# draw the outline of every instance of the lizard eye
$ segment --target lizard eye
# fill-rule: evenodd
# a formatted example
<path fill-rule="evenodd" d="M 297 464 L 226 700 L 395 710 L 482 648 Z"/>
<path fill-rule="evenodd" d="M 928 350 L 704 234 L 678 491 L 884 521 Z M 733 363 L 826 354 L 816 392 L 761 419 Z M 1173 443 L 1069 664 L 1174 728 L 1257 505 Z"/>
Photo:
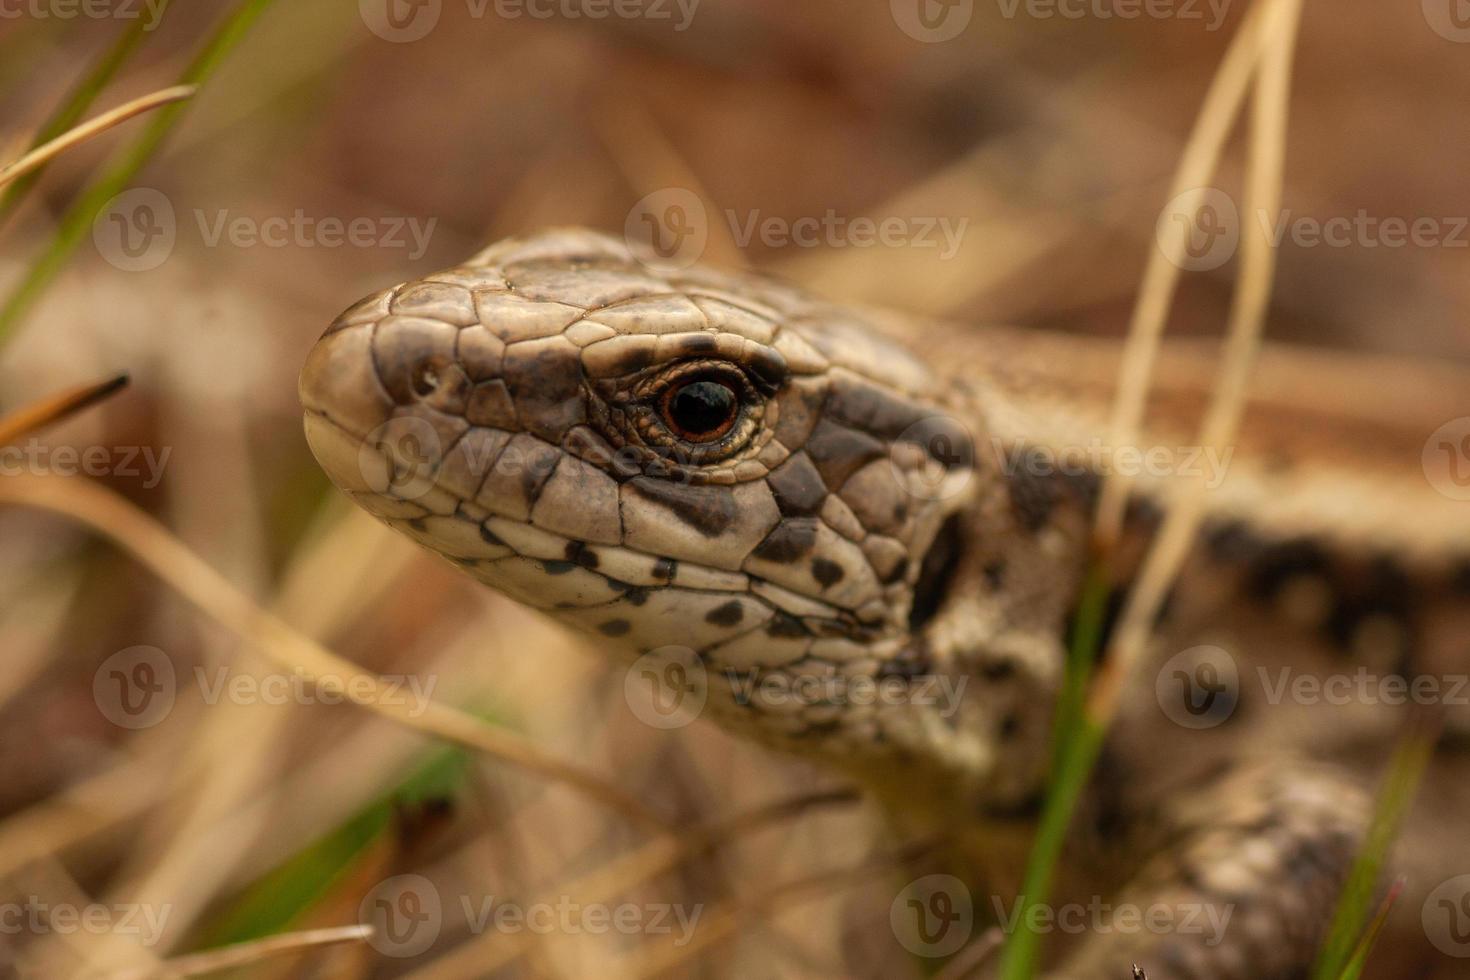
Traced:
<path fill-rule="evenodd" d="M 733 426 L 740 412 L 740 396 L 730 386 L 715 378 L 698 378 L 669 386 L 660 400 L 660 413 L 663 421 L 678 438 L 697 444 L 710 443 L 722 438 Z"/>

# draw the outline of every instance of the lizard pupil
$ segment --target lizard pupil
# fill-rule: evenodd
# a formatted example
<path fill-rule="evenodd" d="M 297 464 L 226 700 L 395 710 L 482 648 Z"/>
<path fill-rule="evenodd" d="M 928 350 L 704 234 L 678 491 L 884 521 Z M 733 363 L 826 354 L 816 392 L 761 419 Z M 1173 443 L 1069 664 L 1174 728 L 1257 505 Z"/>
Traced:
<path fill-rule="evenodd" d="M 667 423 L 680 437 L 696 442 L 708 442 L 720 438 L 730 429 L 738 412 L 738 398 L 733 390 L 720 382 L 711 380 L 697 380 L 672 389 L 665 398 L 663 414 Z"/>

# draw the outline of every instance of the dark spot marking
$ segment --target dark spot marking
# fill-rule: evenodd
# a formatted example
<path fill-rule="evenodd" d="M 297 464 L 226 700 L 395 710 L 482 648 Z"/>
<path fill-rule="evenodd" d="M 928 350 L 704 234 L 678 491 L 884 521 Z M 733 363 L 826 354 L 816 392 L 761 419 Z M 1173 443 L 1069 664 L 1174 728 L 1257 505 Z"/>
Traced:
<path fill-rule="evenodd" d="M 1008 680 L 1014 676 L 1017 669 L 1015 661 L 1008 659 L 1002 659 L 984 663 L 981 668 L 983 677 L 988 681 L 997 682 Z"/>
<path fill-rule="evenodd" d="M 517 417 L 522 429 L 558 444 L 569 429 L 587 421 L 586 404 L 582 389 L 582 369 L 579 349 L 560 337 L 512 344 L 506 350 L 503 363 L 504 378 L 515 404 Z"/>
<path fill-rule="evenodd" d="M 774 616 L 767 624 L 765 628 L 768 635 L 774 638 L 806 638 L 811 636 L 810 632 L 800 620 L 786 613 L 777 611 Z"/>
<path fill-rule="evenodd" d="M 566 561 L 548 560 L 542 562 L 542 566 L 546 574 L 553 576 L 560 576 L 571 572 L 577 567 L 572 561 Z"/>
<path fill-rule="evenodd" d="M 1330 570 L 1328 554 L 1320 544 L 1310 538 L 1298 538 L 1265 548 L 1253 561 L 1247 575 L 1247 590 L 1252 597 L 1261 600 L 1274 599 L 1286 584 L 1299 575 L 1317 576 L 1330 581 L 1328 574 Z"/>
<path fill-rule="evenodd" d="M 1353 652 L 1358 630 L 1368 621 L 1378 617 L 1386 617 L 1402 627 L 1398 649 L 1386 651 L 1386 659 L 1400 669 L 1407 669 L 1414 626 L 1414 588 L 1409 576 L 1387 556 L 1379 556 L 1373 560 L 1359 580 L 1353 582 L 1351 589 L 1339 587 L 1326 627 L 1330 638 L 1342 651 Z"/>
<path fill-rule="evenodd" d="M 845 575 L 843 568 L 836 563 L 824 558 L 814 558 L 811 564 L 811 569 L 813 576 L 822 586 L 824 590 L 832 586 L 843 579 Z"/>
<path fill-rule="evenodd" d="M 566 560 L 589 570 L 598 568 L 599 563 L 598 556 L 588 548 L 584 542 L 578 541 L 571 541 L 566 545 L 565 552 Z"/>
<path fill-rule="evenodd" d="M 1009 476 L 1008 487 L 1012 508 L 1022 528 L 1034 534 L 1047 524 L 1061 498 L 1059 485 L 1054 479 L 1034 473 L 1023 464 Z"/>
<path fill-rule="evenodd" d="M 784 386 L 789 377 L 789 366 L 783 356 L 773 348 L 757 345 L 749 349 L 746 365 L 755 375 L 754 382 L 764 395 L 772 395 Z"/>
<path fill-rule="evenodd" d="M 658 558 L 654 563 L 651 572 L 653 578 L 668 582 L 672 581 L 675 576 L 677 569 L 677 562 L 671 559 L 664 558 Z"/>
<path fill-rule="evenodd" d="M 852 474 L 871 461 L 884 455 L 884 445 L 865 432 L 843 426 L 825 417 L 818 422 L 808 439 L 806 449 L 827 487 L 840 488 Z"/>
<path fill-rule="evenodd" d="M 599 625 L 597 628 L 601 633 L 609 637 L 618 637 L 627 634 L 631 628 L 631 624 L 626 619 L 613 619 Z"/>
<path fill-rule="evenodd" d="M 873 433 L 890 440 L 895 439 L 907 430 L 933 413 L 914 404 L 903 400 L 873 385 L 865 384 L 846 374 L 836 374 L 834 379 L 825 409 L 833 417 L 863 431 Z"/>
<path fill-rule="evenodd" d="M 411 519 L 407 522 L 410 527 L 421 532 L 427 533 L 428 529 L 423 517 L 416 517 Z"/>
<path fill-rule="evenodd" d="M 805 452 L 791 456 L 768 475 L 768 482 L 781 513 L 786 516 L 812 516 L 818 514 L 828 493 L 819 473 Z"/>
<path fill-rule="evenodd" d="M 738 600 L 731 600 L 708 612 L 705 617 L 708 623 L 719 626 L 728 627 L 737 625 L 743 620 L 744 610 L 742 603 Z"/>
<path fill-rule="evenodd" d="M 740 516 L 730 487 L 718 486 L 681 486 L 641 476 L 630 481 L 628 485 L 638 495 L 664 508 L 685 524 L 706 537 L 717 537 L 730 529 Z"/>
<path fill-rule="evenodd" d="M 1461 560 L 1452 571 L 1450 581 L 1450 587 L 1454 594 L 1461 597 L 1470 595 L 1470 560 Z"/>
<path fill-rule="evenodd" d="M 1002 559 L 995 559 L 986 563 L 983 567 L 982 572 L 989 588 L 993 591 L 999 591 L 1004 587 L 1007 569 L 1007 563 Z"/>
<path fill-rule="evenodd" d="M 963 530 L 961 515 L 957 514 L 946 519 L 924 557 L 919 576 L 914 588 L 913 604 L 909 616 L 909 628 L 911 632 L 918 631 L 933 618 L 948 595 L 962 554 Z"/>
<path fill-rule="evenodd" d="M 1205 533 L 1208 552 L 1216 561 L 1227 564 L 1244 563 L 1254 560 L 1261 552 L 1262 544 L 1243 521 L 1231 520 L 1207 528 Z"/>
<path fill-rule="evenodd" d="M 752 552 L 753 557 L 779 564 L 788 564 L 796 562 L 810 553 L 815 544 L 817 532 L 817 521 L 809 518 L 783 519 Z"/>
<path fill-rule="evenodd" d="M 635 607 L 641 607 L 646 603 L 649 597 L 649 590 L 644 587 L 629 587 L 626 592 L 624 598 L 627 603 Z"/>
<path fill-rule="evenodd" d="M 485 525 L 481 524 L 479 527 L 479 534 L 483 541 L 491 545 L 498 546 L 504 546 L 504 542 Z"/>
<path fill-rule="evenodd" d="M 1020 718 L 1016 713 L 1012 712 L 1005 715 L 999 727 L 999 735 L 1002 740 L 1012 740 L 1020 733 L 1022 726 Z"/>

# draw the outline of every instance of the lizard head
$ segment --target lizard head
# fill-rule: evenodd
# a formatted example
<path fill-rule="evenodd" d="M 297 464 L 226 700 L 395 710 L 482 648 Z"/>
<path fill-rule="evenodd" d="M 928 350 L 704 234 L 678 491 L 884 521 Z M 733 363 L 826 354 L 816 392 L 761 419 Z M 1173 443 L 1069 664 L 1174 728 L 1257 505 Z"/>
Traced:
<path fill-rule="evenodd" d="M 965 505 L 974 454 L 950 420 L 928 368 L 854 314 L 762 278 L 649 267 L 620 241 L 588 232 L 562 231 L 498 244 L 455 269 L 377 293 L 344 312 L 312 349 L 299 384 L 309 445 L 333 481 L 363 508 L 495 588 L 632 654 L 681 649 L 711 671 L 747 677 L 774 672 L 893 676 L 915 673 L 911 623 L 922 604 L 926 559 L 946 519 Z M 814 711 L 764 720 L 793 735 L 832 716 Z"/>

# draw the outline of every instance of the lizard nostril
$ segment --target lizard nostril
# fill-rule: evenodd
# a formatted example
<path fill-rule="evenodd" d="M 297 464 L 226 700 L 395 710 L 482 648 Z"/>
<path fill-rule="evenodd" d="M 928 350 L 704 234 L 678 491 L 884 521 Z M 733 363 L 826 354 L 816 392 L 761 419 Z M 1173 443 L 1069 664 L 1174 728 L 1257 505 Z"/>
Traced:
<path fill-rule="evenodd" d="M 426 398 L 433 394 L 439 387 L 441 383 L 440 372 L 437 364 L 432 361 L 425 361 L 416 367 L 411 377 L 411 386 L 414 394 L 421 398 Z"/>

